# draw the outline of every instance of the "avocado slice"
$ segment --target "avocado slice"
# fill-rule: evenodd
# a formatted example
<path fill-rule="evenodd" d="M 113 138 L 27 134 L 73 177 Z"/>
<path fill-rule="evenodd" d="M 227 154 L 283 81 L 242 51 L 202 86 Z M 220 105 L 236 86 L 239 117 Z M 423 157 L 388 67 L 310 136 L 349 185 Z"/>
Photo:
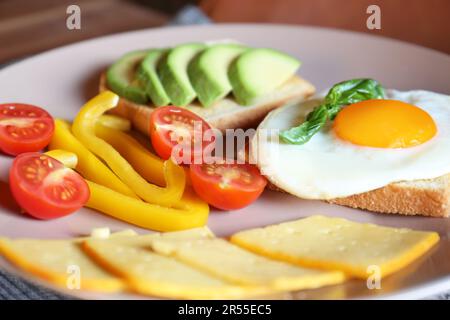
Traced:
<path fill-rule="evenodd" d="M 199 100 L 206 108 L 221 99 L 231 92 L 232 87 L 228 78 L 228 68 L 232 61 L 245 51 L 247 47 L 237 44 L 218 44 L 206 49 L 191 62 L 188 67 L 188 73 L 191 83 L 197 94 Z"/>
<path fill-rule="evenodd" d="M 144 58 L 148 51 L 134 51 L 123 56 L 109 67 L 106 74 L 107 85 L 111 90 L 120 96 L 139 104 L 144 104 L 148 102 L 148 97 L 140 82 L 136 76 L 136 71 L 140 63 Z"/>
<path fill-rule="evenodd" d="M 251 105 L 257 97 L 271 92 L 292 77 L 301 65 L 300 61 L 288 55 L 273 49 L 259 48 L 249 50 L 238 57 L 231 65 L 229 69 L 228 76 L 232 86 L 232 90 L 237 102 L 243 105 Z"/>
<path fill-rule="evenodd" d="M 173 104 L 179 106 L 185 106 L 194 100 L 197 96 L 195 91 L 190 82 L 187 71 L 188 64 L 193 58 L 205 48 L 205 45 L 200 43 L 190 43 L 175 47 L 168 53 L 158 66 L 158 74 L 162 84 L 172 103 Z"/>
<path fill-rule="evenodd" d="M 152 102 L 155 106 L 164 106 L 170 104 L 170 99 L 163 87 L 157 73 L 157 66 L 159 62 L 168 51 L 168 49 L 153 49 L 148 52 L 143 61 L 142 61 L 138 70 L 137 76 L 145 91 L 150 98 Z"/>

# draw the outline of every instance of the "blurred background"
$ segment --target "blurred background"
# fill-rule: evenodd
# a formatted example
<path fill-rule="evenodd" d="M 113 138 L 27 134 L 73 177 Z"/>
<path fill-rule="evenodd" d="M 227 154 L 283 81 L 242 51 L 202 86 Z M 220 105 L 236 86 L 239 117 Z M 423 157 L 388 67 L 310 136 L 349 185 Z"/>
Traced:
<path fill-rule="evenodd" d="M 6 0 L 0 0 L 0 64 L 12 61 L 33 54 L 66 44 L 103 35 L 138 29 L 163 26 L 170 23 L 232 23 L 241 22 L 280 23 L 329 27 L 377 34 L 418 44 L 450 54 L 450 0 L 262 0 L 205 0 L 201 1 L 185 0 Z M 69 30 L 65 27 L 67 17 L 66 8 L 72 4 L 77 4 L 81 9 L 81 30 Z M 367 7 L 374 4 L 381 8 L 382 30 L 368 30 L 366 26 Z"/>

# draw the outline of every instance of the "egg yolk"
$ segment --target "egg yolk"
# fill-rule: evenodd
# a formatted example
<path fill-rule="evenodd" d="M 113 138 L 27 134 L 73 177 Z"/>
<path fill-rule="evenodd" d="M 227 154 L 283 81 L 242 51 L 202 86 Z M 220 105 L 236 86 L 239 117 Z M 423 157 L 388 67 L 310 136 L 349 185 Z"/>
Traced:
<path fill-rule="evenodd" d="M 407 148 L 422 144 L 430 139 L 436 134 L 437 128 L 431 116 L 425 111 L 413 105 L 401 101 L 393 100 L 366 100 L 343 108 L 335 118 L 333 126 L 334 131 L 338 137 L 351 143 L 364 146 L 384 148 Z"/>

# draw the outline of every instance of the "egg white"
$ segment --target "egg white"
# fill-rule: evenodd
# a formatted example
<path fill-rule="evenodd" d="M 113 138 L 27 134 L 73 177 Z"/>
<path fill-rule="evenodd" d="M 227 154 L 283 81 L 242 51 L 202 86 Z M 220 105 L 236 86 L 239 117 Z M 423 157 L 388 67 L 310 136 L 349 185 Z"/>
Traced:
<path fill-rule="evenodd" d="M 276 186 L 296 196 L 307 199 L 330 199 L 349 196 L 373 190 L 395 182 L 434 178 L 450 173 L 450 96 L 421 90 L 403 92 L 394 90 L 386 90 L 386 99 L 399 100 L 419 107 L 429 113 L 436 123 L 437 133 L 432 139 L 418 146 L 401 149 L 390 149 L 359 146 L 340 139 L 331 131 L 331 122 L 304 145 L 293 145 L 284 143 L 277 138 L 280 131 L 295 126 L 304 121 L 305 117 L 312 109 L 323 101 L 323 96 L 298 104 L 286 105 L 271 112 L 259 126 L 251 145 L 251 161 L 257 164 L 261 171 Z"/>

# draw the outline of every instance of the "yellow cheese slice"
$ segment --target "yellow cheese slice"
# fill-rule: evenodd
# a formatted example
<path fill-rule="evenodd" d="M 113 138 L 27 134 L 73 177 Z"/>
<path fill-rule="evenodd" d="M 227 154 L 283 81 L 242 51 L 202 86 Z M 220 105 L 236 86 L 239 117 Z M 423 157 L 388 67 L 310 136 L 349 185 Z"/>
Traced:
<path fill-rule="evenodd" d="M 298 264 L 303 266 L 333 270 L 341 270 L 351 275 L 361 278 L 367 278 L 373 270 L 379 270 L 381 276 L 386 276 L 408 265 L 431 248 L 440 239 L 436 232 L 425 232 L 406 229 L 398 229 L 368 224 L 356 223 L 344 219 L 319 216 L 313 216 L 308 218 L 276 225 L 239 232 L 230 237 L 232 242 L 251 251 L 276 259 Z"/>
<path fill-rule="evenodd" d="M 150 245 L 153 240 L 158 239 L 176 239 L 180 240 L 199 239 L 214 238 L 215 236 L 209 228 L 205 226 L 206 227 L 202 227 L 179 231 L 160 233 L 153 233 L 141 235 L 135 237 L 121 238 L 109 238 L 110 242 L 117 242 L 118 245 L 125 246 L 124 245 L 137 247 L 135 246 L 145 247 L 151 249 Z"/>
<path fill-rule="evenodd" d="M 23 270 L 57 285 L 70 289 L 80 289 L 107 292 L 114 292 L 123 289 L 125 285 L 123 281 L 105 270 L 99 266 L 83 252 L 81 245 L 82 241 L 87 238 L 79 238 L 68 240 L 46 240 L 24 239 L 11 240 L 9 239 L 0 239 L 0 254 L 2 254 L 12 263 Z M 127 230 L 111 235 L 112 238 L 126 238 L 135 234 L 135 231 Z"/>
<path fill-rule="evenodd" d="M 152 248 L 159 253 L 172 256 L 181 261 L 197 269 L 205 272 L 211 275 L 238 285 L 245 285 L 266 287 L 270 290 L 281 291 L 297 290 L 315 288 L 327 285 L 342 283 L 345 279 L 345 275 L 339 271 L 323 271 L 304 268 L 283 262 L 272 260 L 245 250 L 222 239 L 179 240 L 158 238 L 152 242 Z"/>
<path fill-rule="evenodd" d="M 255 295 L 267 292 L 263 289 L 233 285 L 192 268 L 172 258 L 157 254 L 151 251 L 150 246 L 151 240 L 161 236 L 155 233 L 155 235 L 141 236 L 139 241 L 133 243 L 127 240 L 117 239 L 113 241 L 96 239 L 84 241 L 84 248 L 98 263 L 127 281 L 129 287 L 142 294 L 172 298 L 201 299 L 232 298 L 237 298 Z"/>

